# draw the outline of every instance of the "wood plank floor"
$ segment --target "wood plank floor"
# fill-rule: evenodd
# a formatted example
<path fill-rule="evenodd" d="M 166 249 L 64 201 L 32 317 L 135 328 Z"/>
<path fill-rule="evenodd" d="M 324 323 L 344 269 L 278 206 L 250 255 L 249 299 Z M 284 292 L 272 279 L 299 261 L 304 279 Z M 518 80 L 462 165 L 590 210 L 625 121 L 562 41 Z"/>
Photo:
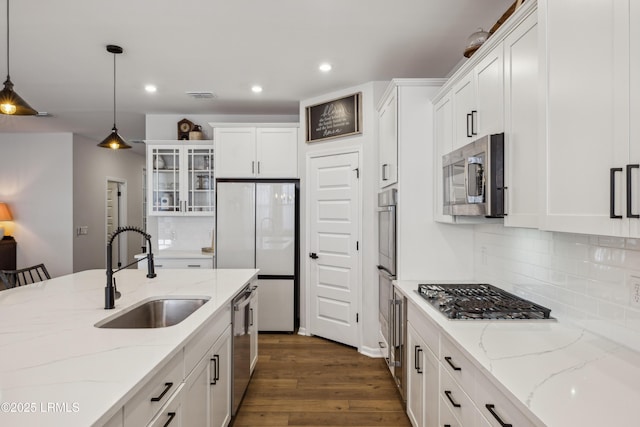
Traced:
<path fill-rule="evenodd" d="M 361 426 L 395 426 L 400 427 L 411 426 L 404 409 L 402 401 L 383 359 L 363 356 L 353 348 L 316 337 L 282 334 L 259 334 L 259 358 L 255 371 L 237 415 L 232 423 L 233 427 L 250 426 Z"/>

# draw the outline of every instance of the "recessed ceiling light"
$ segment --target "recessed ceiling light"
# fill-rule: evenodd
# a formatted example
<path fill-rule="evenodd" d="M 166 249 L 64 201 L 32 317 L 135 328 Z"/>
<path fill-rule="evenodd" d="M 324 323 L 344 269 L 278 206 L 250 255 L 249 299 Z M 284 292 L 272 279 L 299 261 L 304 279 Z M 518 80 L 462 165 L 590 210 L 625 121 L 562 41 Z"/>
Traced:
<path fill-rule="evenodd" d="M 319 65 L 319 70 L 323 72 L 327 72 L 331 70 L 332 68 L 331 64 L 327 63 L 323 63 Z"/>
<path fill-rule="evenodd" d="M 154 85 L 149 84 L 145 86 L 145 91 L 149 93 L 155 93 L 157 91 L 157 87 Z"/>
<path fill-rule="evenodd" d="M 262 88 L 262 87 L 258 85 L 253 85 L 251 89 L 254 93 L 261 93 L 263 89 Z"/>

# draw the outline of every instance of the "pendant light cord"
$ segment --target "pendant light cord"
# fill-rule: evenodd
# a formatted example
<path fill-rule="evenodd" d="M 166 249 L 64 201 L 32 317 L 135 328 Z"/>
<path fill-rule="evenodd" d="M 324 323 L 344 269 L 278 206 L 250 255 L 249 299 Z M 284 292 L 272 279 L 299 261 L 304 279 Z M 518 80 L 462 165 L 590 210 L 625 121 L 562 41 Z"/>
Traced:
<path fill-rule="evenodd" d="M 114 122 L 113 128 L 115 131 L 116 127 L 116 55 L 114 52 L 113 56 L 114 62 L 114 74 L 113 78 L 114 82 L 114 90 L 113 88 L 114 93 L 113 102 Z"/>
<path fill-rule="evenodd" d="M 7 7 L 6 5 L 7 11 L 7 80 L 9 80 L 10 74 L 10 68 L 9 57 L 10 59 L 9 50 L 9 37 L 10 33 L 9 28 L 9 0 L 7 0 Z"/>

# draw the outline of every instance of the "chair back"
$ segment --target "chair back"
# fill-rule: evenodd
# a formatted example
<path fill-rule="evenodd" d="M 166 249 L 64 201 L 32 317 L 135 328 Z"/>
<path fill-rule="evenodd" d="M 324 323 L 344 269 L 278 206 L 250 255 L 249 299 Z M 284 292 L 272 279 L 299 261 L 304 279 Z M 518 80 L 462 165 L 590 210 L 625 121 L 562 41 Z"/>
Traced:
<path fill-rule="evenodd" d="M 44 264 L 38 264 L 36 265 L 16 270 L 0 270 L 0 280 L 7 289 L 19 286 L 23 286 L 45 280 L 51 278 Z"/>

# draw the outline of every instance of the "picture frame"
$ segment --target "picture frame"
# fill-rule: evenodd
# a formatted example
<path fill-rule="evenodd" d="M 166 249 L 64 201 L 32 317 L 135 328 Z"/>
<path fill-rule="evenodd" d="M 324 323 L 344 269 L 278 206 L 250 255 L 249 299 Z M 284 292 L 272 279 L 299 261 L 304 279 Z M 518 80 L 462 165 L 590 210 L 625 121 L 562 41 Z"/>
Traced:
<path fill-rule="evenodd" d="M 362 133 L 362 93 L 360 92 L 354 94 L 306 107 L 306 142 L 309 143 L 342 137 L 360 134 Z"/>

